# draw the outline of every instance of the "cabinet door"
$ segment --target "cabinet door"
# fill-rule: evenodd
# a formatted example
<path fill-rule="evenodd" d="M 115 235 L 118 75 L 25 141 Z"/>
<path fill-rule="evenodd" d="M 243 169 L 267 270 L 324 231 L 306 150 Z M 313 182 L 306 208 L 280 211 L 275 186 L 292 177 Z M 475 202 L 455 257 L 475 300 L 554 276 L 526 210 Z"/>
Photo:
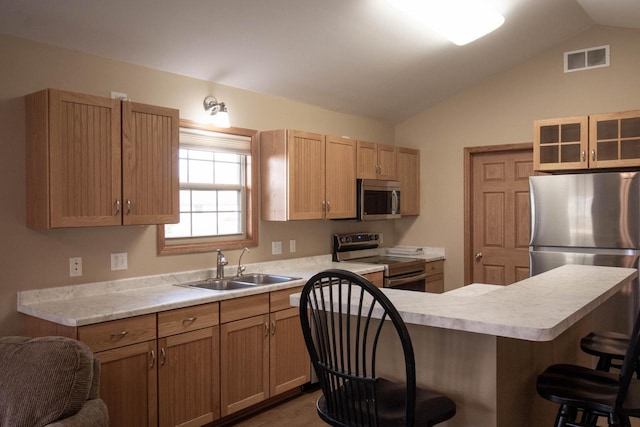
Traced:
<path fill-rule="evenodd" d="M 178 174 L 179 116 L 178 110 L 145 105 L 131 102 L 123 102 L 122 115 L 123 183 L 122 187 L 123 199 L 123 224 L 159 224 L 179 222 L 179 178 Z"/>
<path fill-rule="evenodd" d="M 186 423 L 193 425 L 203 425 L 218 419 L 220 415 L 219 384 L 219 327 L 212 327 L 167 337 L 159 340 L 158 373 L 158 384 L 159 426 L 174 426 Z"/>
<path fill-rule="evenodd" d="M 405 216 L 410 215 L 419 215 L 420 211 L 420 151 L 416 149 L 398 147 L 396 160 L 397 162 L 397 177 L 401 184 L 401 215 Z"/>
<path fill-rule="evenodd" d="M 288 202 L 289 220 L 324 219 L 325 173 L 325 158 L 324 139 L 322 135 L 296 131 L 290 131 L 288 137 L 288 172 L 289 198 Z"/>
<path fill-rule="evenodd" d="M 384 180 L 396 180 L 396 151 L 394 146 L 381 144 L 377 144 L 378 172 L 377 178 Z"/>
<path fill-rule="evenodd" d="M 583 169 L 588 167 L 588 158 L 587 154 L 588 144 L 588 116 L 557 119 L 538 120 L 534 121 L 534 170 L 547 171 L 577 169 Z"/>
<path fill-rule="evenodd" d="M 368 280 L 377 287 L 381 288 L 384 287 L 384 276 L 382 271 L 378 271 L 380 272 L 368 273 L 361 275 L 366 279 Z"/>
<path fill-rule="evenodd" d="M 269 397 L 269 315 L 266 314 L 223 324 L 220 328 L 221 352 L 220 364 L 221 406 L 221 415 L 225 416 L 258 403 Z"/>
<path fill-rule="evenodd" d="M 378 166 L 377 149 L 377 144 L 363 141 L 357 141 L 357 179 L 377 179 Z"/>
<path fill-rule="evenodd" d="M 270 343 L 270 397 L 298 387 L 310 381 L 310 362 L 301 327 L 298 307 L 270 313 L 270 330 L 271 334 Z"/>
<path fill-rule="evenodd" d="M 120 101 L 107 98 L 53 90 L 49 90 L 49 177 L 50 227 L 106 226 L 121 224 L 118 208 L 121 198 Z"/>
<path fill-rule="evenodd" d="M 356 142 L 349 139 L 326 136 L 326 218 L 330 219 L 343 218 L 355 218 L 356 212 Z"/>
<path fill-rule="evenodd" d="M 595 168 L 618 167 L 635 167 L 640 166 L 640 110 L 626 112 L 595 115 L 589 116 L 589 133 L 590 167 Z"/>
<path fill-rule="evenodd" d="M 94 353 L 100 361 L 100 396 L 105 402 L 108 408 L 110 425 L 114 427 L 124 427 L 157 426 L 157 361 L 156 340 Z"/>

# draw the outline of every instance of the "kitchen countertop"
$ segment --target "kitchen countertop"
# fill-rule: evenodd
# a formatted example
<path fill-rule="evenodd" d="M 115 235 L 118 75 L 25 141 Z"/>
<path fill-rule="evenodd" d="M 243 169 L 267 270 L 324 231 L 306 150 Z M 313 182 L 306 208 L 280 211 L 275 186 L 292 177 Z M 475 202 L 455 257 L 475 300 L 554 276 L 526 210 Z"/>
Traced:
<path fill-rule="evenodd" d="M 533 341 L 551 341 L 608 299 L 622 288 L 628 280 L 638 276 L 637 269 L 572 265 L 566 265 L 507 286 L 476 284 L 470 285 L 440 294 L 408 292 L 389 289 L 382 289 L 395 306 L 406 323 Z M 299 305 L 299 293 L 289 297 L 292 305 Z"/>
<path fill-rule="evenodd" d="M 263 273 L 283 275 L 301 278 L 293 281 L 271 285 L 265 285 L 229 291 L 217 291 L 198 288 L 190 288 L 173 285 L 177 283 L 191 282 L 215 276 L 215 269 L 211 269 L 150 276 L 106 282 L 101 282 L 18 292 L 18 311 L 22 313 L 63 325 L 75 327 L 151 313 L 290 288 L 303 285 L 308 278 L 320 271 L 328 269 L 344 269 L 360 274 L 371 273 L 384 270 L 382 265 L 365 264 L 331 261 L 331 255 L 318 256 L 261 263 L 247 264 L 245 273 Z M 237 266 L 226 266 L 225 271 L 226 277 L 232 277 Z"/>

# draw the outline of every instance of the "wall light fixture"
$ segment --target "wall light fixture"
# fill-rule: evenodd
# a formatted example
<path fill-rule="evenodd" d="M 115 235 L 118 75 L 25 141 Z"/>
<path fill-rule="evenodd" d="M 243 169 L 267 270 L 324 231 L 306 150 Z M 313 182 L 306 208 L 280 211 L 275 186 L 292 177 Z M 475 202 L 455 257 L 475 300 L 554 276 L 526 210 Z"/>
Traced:
<path fill-rule="evenodd" d="M 213 116 L 213 122 L 214 126 L 224 128 L 230 128 L 230 122 L 229 117 L 226 106 L 224 102 L 218 102 L 216 98 L 212 96 L 207 96 L 203 102 L 203 106 L 206 112 L 212 116 Z"/>

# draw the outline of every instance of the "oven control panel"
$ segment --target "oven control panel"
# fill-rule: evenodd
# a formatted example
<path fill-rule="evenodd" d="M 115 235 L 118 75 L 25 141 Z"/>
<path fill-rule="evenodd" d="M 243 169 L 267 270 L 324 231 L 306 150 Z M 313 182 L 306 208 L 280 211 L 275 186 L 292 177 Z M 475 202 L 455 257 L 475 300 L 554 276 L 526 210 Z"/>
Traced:
<path fill-rule="evenodd" d="M 350 233 L 346 234 L 334 234 L 334 252 L 337 252 L 349 250 L 369 248 L 377 248 L 381 242 L 381 235 L 376 233 Z"/>

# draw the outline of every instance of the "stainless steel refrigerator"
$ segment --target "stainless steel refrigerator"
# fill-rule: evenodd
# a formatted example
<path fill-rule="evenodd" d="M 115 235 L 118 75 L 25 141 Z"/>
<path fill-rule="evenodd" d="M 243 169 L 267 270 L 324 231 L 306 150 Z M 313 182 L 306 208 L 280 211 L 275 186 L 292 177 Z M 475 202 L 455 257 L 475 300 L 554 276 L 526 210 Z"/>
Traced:
<path fill-rule="evenodd" d="M 554 175 L 530 177 L 531 234 L 530 247 L 530 274 L 535 275 L 565 264 L 578 264 L 638 268 L 640 257 L 640 172 L 608 172 L 600 173 Z M 640 290 L 637 278 L 608 301 L 594 320 L 594 327 L 600 330 L 612 330 L 625 333 L 630 333 L 640 306 Z"/>

